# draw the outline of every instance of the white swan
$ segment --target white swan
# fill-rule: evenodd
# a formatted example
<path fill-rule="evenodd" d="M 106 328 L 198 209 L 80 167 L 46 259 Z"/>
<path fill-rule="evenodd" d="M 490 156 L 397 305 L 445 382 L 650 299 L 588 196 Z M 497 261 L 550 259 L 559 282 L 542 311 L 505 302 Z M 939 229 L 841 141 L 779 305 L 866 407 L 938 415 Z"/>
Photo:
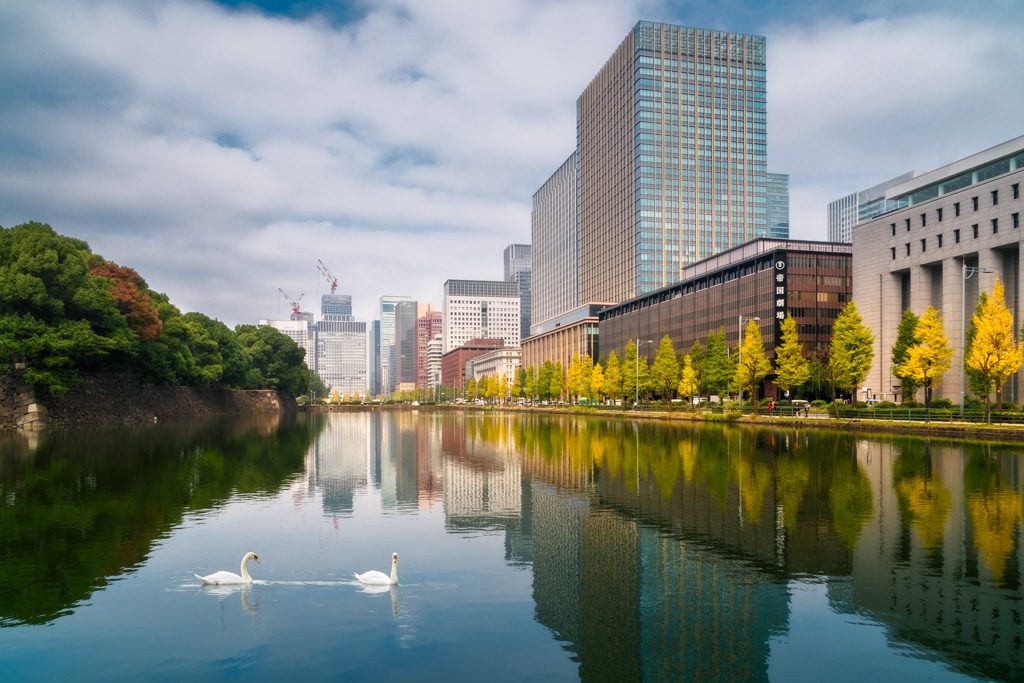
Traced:
<path fill-rule="evenodd" d="M 398 555 L 396 551 L 392 556 L 392 566 L 390 576 L 376 570 L 372 570 L 362 574 L 354 574 L 358 581 L 365 584 L 376 585 L 398 585 L 397 570 L 397 561 Z"/>
<path fill-rule="evenodd" d="M 247 562 L 251 559 L 259 563 L 258 558 L 254 552 L 249 552 L 242 558 L 241 565 L 241 575 L 226 571 L 220 571 L 204 577 L 197 574 L 194 575 L 204 584 L 210 585 L 219 584 L 245 584 L 252 583 L 252 579 L 247 570 Z"/>

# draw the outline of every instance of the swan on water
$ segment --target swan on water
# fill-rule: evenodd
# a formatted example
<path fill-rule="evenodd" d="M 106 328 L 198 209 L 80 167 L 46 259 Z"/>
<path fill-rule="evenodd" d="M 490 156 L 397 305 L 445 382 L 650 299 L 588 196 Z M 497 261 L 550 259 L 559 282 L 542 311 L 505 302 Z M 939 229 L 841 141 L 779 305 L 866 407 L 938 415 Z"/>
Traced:
<path fill-rule="evenodd" d="M 210 585 L 219 584 L 245 584 L 252 583 L 252 579 L 247 570 L 247 562 L 251 559 L 259 563 L 258 558 L 254 552 L 249 552 L 242 558 L 240 571 L 241 575 L 226 571 L 220 571 L 204 577 L 197 574 L 194 575 L 204 584 Z"/>
<path fill-rule="evenodd" d="M 398 585 L 397 570 L 397 561 L 398 555 L 396 551 L 392 556 L 392 564 L 390 576 L 387 575 L 380 571 L 372 570 L 362 574 L 355 573 L 355 576 L 361 583 L 373 585 Z"/>

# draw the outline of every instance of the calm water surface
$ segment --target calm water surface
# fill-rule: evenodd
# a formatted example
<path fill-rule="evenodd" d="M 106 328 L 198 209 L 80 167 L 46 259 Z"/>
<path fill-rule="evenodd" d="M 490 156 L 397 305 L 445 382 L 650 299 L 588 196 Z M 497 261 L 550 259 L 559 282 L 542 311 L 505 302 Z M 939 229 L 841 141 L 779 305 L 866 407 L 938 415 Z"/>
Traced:
<path fill-rule="evenodd" d="M 56 432 L 31 438 L 0 433 L 0 680 L 54 680 L 625 681 L 644 680 L 815 681 L 1018 680 L 1023 677 L 1021 588 L 1024 505 L 1021 447 L 824 433 L 650 424 L 614 419 L 418 412 L 248 418 L 103 431 Z M 201 587 L 193 574 L 237 569 L 243 553 L 257 552 L 250 587 Z M 356 584 L 352 572 L 389 571 L 391 552 L 399 552 L 399 586 L 373 591 Z"/>

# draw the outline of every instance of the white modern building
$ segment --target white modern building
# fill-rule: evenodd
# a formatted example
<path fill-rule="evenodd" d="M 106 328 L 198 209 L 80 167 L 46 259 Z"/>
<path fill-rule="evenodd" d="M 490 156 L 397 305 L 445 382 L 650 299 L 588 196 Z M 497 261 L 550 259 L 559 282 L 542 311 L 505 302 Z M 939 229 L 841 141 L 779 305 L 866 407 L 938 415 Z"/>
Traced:
<path fill-rule="evenodd" d="M 442 360 L 443 352 L 443 335 L 437 334 L 428 342 L 427 377 L 427 387 L 433 388 L 441 384 Z"/>
<path fill-rule="evenodd" d="M 343 398 L 344 394 L 366 396 L 369 388 L 366 359 L 367 349 L 367 336 L 366 323 L 354 320 L 350 295 L 324 294 L 321 303 L 321 319 L 316 325 L 316 372 L 322 381 Z"/>
<path fill-rule="evenodd" d="M 443 318 L 442 332 L 445 354 L 473 339 L 502 339 L 506 346 L 520 347 L 520 308 L 519 285 L 513 281 L 449 280 L 444 283 Z"/>
<path fill-rule="evenodd" d="M 522 365 L 522 349 L 506 347 L 483 354 L 467 361 L 467 377 L 471 376 L 477 380 L 485 376 L 505 377 L 509 383 L 513 382 L 515 373 Z"/>
<path fill-rule="evenodd" d="M 862 191 L 852 193 L 828 203 L 828 241 L 850 243 L 852 230 L 855 225 L 898 207 L 893 199 L 886 199 L 886 192 L 891 188 L 909 181 L 923 172 L 914 170 L 901 175 Z"/>
<path fill-rule="evenodd" d="M 1014 316 L 1014 330 L 1020 330 L 1024 308 L 1021 274 L 1022 242 L 1021 213 L 1024 206 L 1020 187 L 1024 181 L 1024 135 L 888 188 L 883 196 L 887 205 L 898 207 L 855 226 L 852 231 L 853 296 L 865 323 L 875 334 L 875 359 L 861 392 L 891 398 L 899 381 L 892 371 L 891 357 L 901 316 L 908 308 L 921 317 L 930 305 L 941 313 L 945 333 L 955 351 L 951 370 L 946 372 L 933 397 L 947 397 L 957 403 L 966 388 L 962 386 L 964 320 L 969 327 L 981 291 L 992 293 L 996 277 L 1005 288 L 1005 303 Z M 1019 378 L 1012 378 L 1003 389 L 1003 400 L 1020 402 Z"/>

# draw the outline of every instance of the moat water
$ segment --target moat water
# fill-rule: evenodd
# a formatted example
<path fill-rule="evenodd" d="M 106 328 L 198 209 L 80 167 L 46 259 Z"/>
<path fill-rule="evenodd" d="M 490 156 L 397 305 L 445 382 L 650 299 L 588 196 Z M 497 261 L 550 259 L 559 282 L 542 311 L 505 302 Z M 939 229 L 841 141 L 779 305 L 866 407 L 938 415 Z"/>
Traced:
<path fill-rule="evenodd" d="M 422 410 L 226 419 L 107 430 L 56 431 L 34 436 L 0 433 L 0 680 L 635 681 L 911 681 L 1018 680 L 1023 678 L 1024 475 L 1022 446 L 736 427 L 642 423 L 620 418 L 435 412 Z M 257 552 L 252 585 L 203 587 L 194 575 L 238 568 L 247 551 Z M 366 588 L 352 573 L 389 568 L 397 551 L 399 586 Z"/>

